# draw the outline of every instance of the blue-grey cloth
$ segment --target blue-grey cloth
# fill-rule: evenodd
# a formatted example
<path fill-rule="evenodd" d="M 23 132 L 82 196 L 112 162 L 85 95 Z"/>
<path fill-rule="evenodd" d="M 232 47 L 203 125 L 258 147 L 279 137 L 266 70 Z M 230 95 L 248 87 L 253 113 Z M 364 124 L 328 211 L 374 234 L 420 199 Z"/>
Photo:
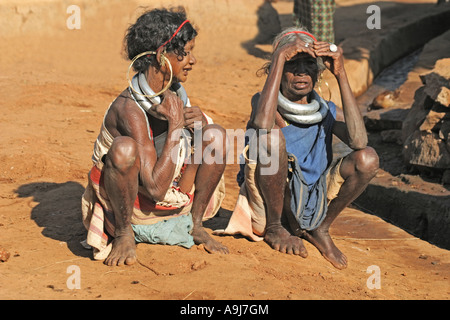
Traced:
<path fill-rule="evenodd" d="M 332 130 L 336 116 L 336 105 L 332 102 L 328 102 L 329 108 L 329 112 L 323 121 L 317 124 L 305 126 L 306 125 L 291 124 L 281 129 L 286 141 L 286 148 L 289 158 L 289 184 L 291 192 L 291 209 L 302 230 L 313 230 L 317 228 L 326 216 L 327 208 L 327 193 L 326 176 L 327 170 L 333 159 L 332 144 Z"/>
<path fill-rule="evenodd" d="M 319 123 L 311 125 L 301 125 L 292 123 L 281 129 L 286 141 L 286 151 L 292 154 L 296 157 L 305 181 L 308 186 L 314 185 L 319 179 L 331 163 L 333 158 L 332 145 L 332 129 L 335 121 L 336 113 L 336 105 L 332 102 L 328 102 L 329 112 L 323 121 Z"/>
<path fill-rule="evenodd" d="M 149 225 L 131 225 L 135 234 L 135 241 L 139 243 L 161 244 L 170 245 L 178 245 L 187 248 L 191 248 L 194 244 L 193 238 L 190 233 L 193 226 L 192 216 L 190 215 L 183 215 L 165 220 Z"/>
<path fill-rule="evenodd" d="M 321 175 L 318 181 L 313 185 L 307 185 L 297 160 L 293 154 L 288 153 L 288 166 L 289 170 L 288 174 L 289 186 L 291 193 L 291 210 L 297 221 L 301 229 L 306 230 L 314 230 L 320 225 L 326 216 L 327 208 L 327 193 L 326 174 Z"/>
<path fill-rule="evenodd" d="M 327 209 L 327 198 L 326 173 L 333 159 L 332 142 L 332 130 L 336 117 L 336 106 L 332 101 L 328 101 L 329 111 L 323 122 L 311 125 L 302 125 L 293 123 L 281 129 L 286 141 L 286 148 L 289 158 L 289 171 L 288 175 L 291 194 L 291 209 L 300 227 L 305 230 L 313 230 L 318 227 L 325 217 Z M 245 164 L 240 164 L 240 171 L 237 176 L 237 181 L 240 186 L 244 182 L 244 170 Z"/>

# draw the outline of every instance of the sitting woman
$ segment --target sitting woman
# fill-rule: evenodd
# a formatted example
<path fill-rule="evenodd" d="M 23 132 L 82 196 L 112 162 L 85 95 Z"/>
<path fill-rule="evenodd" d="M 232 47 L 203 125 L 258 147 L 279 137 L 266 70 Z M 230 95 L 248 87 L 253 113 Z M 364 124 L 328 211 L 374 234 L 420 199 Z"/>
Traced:
<path fill-rule="evenodd" d="M 197 33 L 182 10 L 153 9 L 141 15 L 128 30 L 125 39 L 126 51 L 131 62 L 128 73 L 132 66 L 136 73 L 129 81 L 129 85 L 112 103 L 105 114 L 100 132 L 94 147 L 92 159 L 94 165 L 89 174 L 89 182 L 83 197 L 83 221 L 88 230 L 87 243 L 94 248 L 94 258 L 104 260 L 107 265 L 134 264 L 136 260 L 135 241 L 179 245 L 190 247 L 195 244 L 203 244 L 208 252 L 228 253 L 228 249 L 210 236 L 202 226 L 202 221 L 216 213 L 224 196 L 223 174 L 225 167 L 226 134 L 223 128 L 215 124 L 196 106 L 192 106 L 182 85 L 187 79 L 196 62 L 193 52 Z M 201 161 L 204 149 L 214 150 L 215 158 L 221 161 Z M 190 145 L 193 140 L 198 145 Z"/>
<path fill-rule="evenodd" d="M 367 145 L 367 135 L 362 117 L 347 79 L 342 50 L 333 44 L 317 41 L 313 35 L 300 28 L 290 28 L 278 35 L 274 41 L 272 59 L 266 67 L 267 78 L 263 89 L 252 98 L 252 111 L 247 128 L 248 143 L 243 153 L 245 160 L 238 175 L 238 181 L 241 187 L 236 206 L 226 230 L 215 232 L 219 234 L 242 234 L 254 240 L 265 240 L 273 249 L 306 257 L 307 253 L 301 239 L 305 239 L 314 245 L 328 261 L 341 270 L 347 266 L 347 258 L 334 244 L 329 234 L 330 226 L 341 211 L 361 194 L 378 170 L 378 157 L 375 151 Z M 342 99 L 344 121 L 336 120 L 336 104 L 325 100 L 313 89 L 326 67 L 337 79 Z M 344 157 L 333 161 L 332 142 L 333 133 L 354 151 Z"/>

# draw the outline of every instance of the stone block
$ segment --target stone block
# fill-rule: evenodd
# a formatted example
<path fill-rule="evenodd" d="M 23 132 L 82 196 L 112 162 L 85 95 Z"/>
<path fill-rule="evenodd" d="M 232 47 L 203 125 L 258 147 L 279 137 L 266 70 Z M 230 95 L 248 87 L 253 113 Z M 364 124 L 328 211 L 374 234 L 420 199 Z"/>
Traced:
<path fill-rule="evenodd" d="M 450 107 L 450 89 L 445 87 L 442 87 L 435 100 L 437 102 L 446 107 Z"/>
<path fill-rule="evenodd" d="M 440 128 L 440 124 L 442 120 L 446 115 L 446 112 L 438 112 L 434 110 L 430 110 L 426 116 L 423 122 L 419 128 L 420 131 L 430 131 L 435 130 Z"/>
<path fill-rule="evenodd" d="M 402 152 L 405 163 L 413 165 L 442 169 L 450 168 L 450 155 L 445 142 L 439 138 L 438 134 L 431 132 L 416 131 L 408 137 L 404 144 Z"/>
<path fill-rule="evenodd" d="M 366 127 L 369 131 L 378 131 L 394 129 L 402 129 L 403 122 L 410 110 L 408 109 L 389 109 L 387 110 L 382 109 L 378 110 L 373 110 L 366 113 L 364 120 Z"/>

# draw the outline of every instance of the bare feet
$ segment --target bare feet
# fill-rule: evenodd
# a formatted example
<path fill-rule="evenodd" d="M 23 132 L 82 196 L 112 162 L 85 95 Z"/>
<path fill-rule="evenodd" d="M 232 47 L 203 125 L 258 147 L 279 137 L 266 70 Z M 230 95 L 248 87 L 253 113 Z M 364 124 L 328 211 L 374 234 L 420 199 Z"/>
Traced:
<path fill-rule="evenodd" d="M 299 255 L 304 258 L 306 258 L 308 254 L 306 249 L 303 244 L 301 239 L 299 237 L 291 235 L 285 228 L 280 225 L 276 225 L 267 228 L 264 238 L 267 243 L 274 249 L 283 253 Z"/>
<path fill-rule="evenodd" d="M 136 255 L 135 246 L 135 241 L 133 235 L 122 235 L 124 236 L 116 237 L 112 242 L 112 249 L 109 255 L 104 262 L 105 264 L 109 266 L 131 265 L 135 263 L 137 259 Z"/>
<path fill-rule="evenodd" d="M 347 257 L 336 247 L 329 234 L 328 230 L 325 231 L 320 229 L 317 229 L 312 231 L 308 231 L 304 233 L 304 238 L 312 244 L 321 252 L 322 256 L 332 264 L 335 268 L 340 269 L 345 269 L 347 266 Z"/>
<path fill-rule="evenodd" d="M 191 234 L 193 236 L 195 244 L 200 245 L 198 244 L 203 244 L 205 248 L 205 250 L 209 252 L 210 253 L 215 253 L 228 254 L 229 252 L 228 248 L 226 246 L 215 240 L 205 231 L 203 227 L 199 226 L 200 227 L 194 227 Z"/>

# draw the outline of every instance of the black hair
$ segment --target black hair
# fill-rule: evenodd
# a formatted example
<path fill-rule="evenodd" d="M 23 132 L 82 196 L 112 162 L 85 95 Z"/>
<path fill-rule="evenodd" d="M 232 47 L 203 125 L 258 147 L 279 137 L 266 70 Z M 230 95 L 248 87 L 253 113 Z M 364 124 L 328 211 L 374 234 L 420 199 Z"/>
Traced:
<path fill-rule="evenodd" d="M 185 10 L 181 7 L 169 9 L 162 8 L 149 10 L 143 13 L 134 24 L 129 27 L 124 38 L 124 46 L 127 58 L 131 60 L 137 55 L 146 51 L 155 51 L 172 36 L 181 24 L 187 19 Z M 181 61 L 186 54 L 184 48 L 186 44 L 197 36 L 197 31 L 189 22 L 184 25 L 173 39 L 165 45 L 166 52 L 175 52 Z M 159 64 L 156 59 L 156 55 L 153 54 L 137 59 L 133 65 L 133 69 L 137 72 L 145 72 L 150 66 L 159 67 Z"/>

